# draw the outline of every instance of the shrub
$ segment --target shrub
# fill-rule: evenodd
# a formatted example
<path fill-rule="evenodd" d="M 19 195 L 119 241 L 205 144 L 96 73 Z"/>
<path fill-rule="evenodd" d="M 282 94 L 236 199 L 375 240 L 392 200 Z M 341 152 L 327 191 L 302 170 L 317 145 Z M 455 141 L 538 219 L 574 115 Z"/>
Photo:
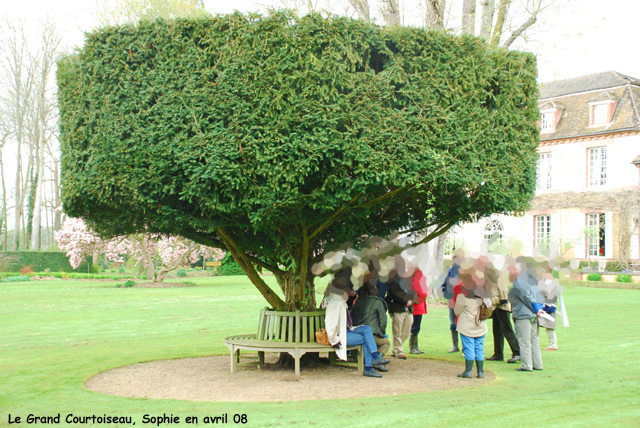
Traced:
<path fill-rule="evenodd" d="M 19 269 L 19 272 L 24 275 L 26 275 L 30 273 L 33 273 L 33 264 L 29 264 L 31 265 L 23 266 L 23 267 Z"/>
<path fill-rule="evenodd" d="M 579 264 L 579 268 L 581 269 L 585 267 L 593 267 L 597 268 L 598 266 L 598 262 L 596 261 L 586 262 L 588 261 L 580 261 Z"/>
<path fill-rule="evenodd" d="M 53 272 L 72 272 L 74 271 L 70 264 L 66 253 L 61 251 L 5 251 L 0 253 L 0 261 L 5 260 L 4 264 L 0 263 L 0 270 L 12 272 L 16 272 L 24 266 L 33 265 L 33 269 L 37 271 L 43 271 L 48 268 Z M 88 266 L 92 263 L 90 262 L 84 262 L 77 268 L 76 272 L 87 272 Z"/>
<path fill-rule="evenodd" d="M 226 253 L 224 257 L 221 262 L 221 266 L 218 267 L 218 271 L 221 276 L 241 275 L 245 274 L 241 267 L 239 266 L 230 253 Z"/>
<path fill-rule="evenodd" d="M 91 273 L 98 274 L 100 273 L 100 267 L 97 265 L 93 265 L 91 268 Z"/>
<path fill-rule="evenodd" d="M 8 277 L 2 280 L 2 282 L 19 282 L 30 281 L 30 278 L 27 276 L 11 276 L 13 277 Z"/>
<path fill-rule="evenodd" d="M 18 256 L 14 254 L 0 253 L 0 272 L 8 272 L 10 271 L 12 266 L 19 260 Z"/>
<path fill-rule="evenodd" d="M 135 285 L 135 282 L 132 280 L 127 280 L 124 284 L 125 287 L 131 287 Z"/>
<path fill-rule="evenodd" d="M 119 288 L 123 285 L 120 283 L 116 283 L 115 286 L 115 288 Z"/>
<path fill-rule="evenodd" d="M 181 269 L 179 269 L 178 271 L 177 269 L 176 276 L 179 277 L 185 277 L 187 276 L 187 272 L 185 270 Z"/>
<path fill-rule="evenodd" d="M 612 262 L 607 262 L 606 265 L 605 270 L 609 272 L 621 272 L 626 270 L 626 266 L 622 263 L 618 261 L 610 261 Z"/>
<path fill-rule="evenodd" d="M 618 282 L 625 283 L 630 283 L 632 282 L 632 278 L 631 275 L 627 274 L 621 274 L 616 277 L 616 281 Z"/>
<path fill-rule="evenodd" d="M 600 273 L 592 273 L 587 276 L 587 280 L 590 281 L 601 281 L 602 279 L 602 277 Z"/>
<path fill-rule="evenodd" d="M 122 266 L 118 268 L 117 272 L 120 273 L 124 273 L 125 271 L 124 266 L 123 268 Z"/>

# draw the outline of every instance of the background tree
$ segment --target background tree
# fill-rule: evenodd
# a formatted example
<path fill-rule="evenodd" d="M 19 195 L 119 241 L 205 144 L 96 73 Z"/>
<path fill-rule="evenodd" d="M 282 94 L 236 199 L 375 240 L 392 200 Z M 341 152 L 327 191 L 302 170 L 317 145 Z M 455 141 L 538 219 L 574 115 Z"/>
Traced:
<path fill-rule="evenodd" d="M 136 23 L 141 20 L 152 20 L 158 18 L 166 19 L 185 18 L 202 18 L 210 15 L 205 10 L 202 0 L 103 0 L 95 2 L 94 21 L 98 27 L 117 25 L 121 25 L 127 23 Z"/>
<path fill-rule="evenodd" d="M 70 218 L 65 221 L 62 229 L 54 235 L 60 249 L 67 252 L 71 266 L 75 269 L 79 267 L 86 257 L 92 257 L 93 266 L 97 265 L 99 256 L 102 252 L 108 261 L 123 263 L 126 255 L 136 260 L 136 264 L 147 268 L 147 275 L 153 282 L 162 283 L 169 272 L 181 268 L 188 268 L 192 264 L 197 262 L 201 257 L 205 259 L 222 260 L 224 252 L 219 249 L 209 248 L 180 237 L 170 236 L 154 235 L 147 233 L 140 233 L 133 236 L 118 236 L 108 239 L 103 239 L 90 229 L 82 219 Z M 160 267 L 158 274 L 155 274 L 155 263 L 157 259 Z"/>
<path fill-rule="evenodd" d="M 146 232 L 177 235 L 230 252 L 273 308 L 315 307 L 312 265 L 328 248 L 348 241 L 357 242 L 371 235 L 385 236 L 408 225 L 415 231 L 436 226 L 421 242 L 427 242 L 460 221 L 497 212 L 522 212 L 534 194 L 538 120 L 535 58 L 529 54 L 490 48 L 477 38 L 396 26 L 382 28 L 360 21 L 336 17 L 325 19 L 316 14 L 297 18 L 285 12 L 264 17 L 236 14 L 204 20 L 159 21 L 99 30 L 89 35 L 83 50 L 59 63 L 58 80 L 61 117 L 63 205 L 68 215 L 84 218 L 104 237 Z M 282 300 L 256 272 L 254 264 L 273 272 L 286 298 Z"/>

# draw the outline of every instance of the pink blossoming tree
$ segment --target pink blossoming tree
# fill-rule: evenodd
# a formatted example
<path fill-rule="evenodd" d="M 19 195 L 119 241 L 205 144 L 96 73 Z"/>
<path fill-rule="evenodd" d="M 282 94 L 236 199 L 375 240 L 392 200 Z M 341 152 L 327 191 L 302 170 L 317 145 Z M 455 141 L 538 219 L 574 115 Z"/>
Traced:
<path fill-rule="evenodd" d="M 108 260 L 116 262 L 123 262 L 123 256 L 127 255 L 137 261 L 136 265 L 143 266 L 147 271 L 147 276 L 155 282 L 161 283 L 171 271 L 181 268 L 187 268 L 201 257 L 218 261 L 224 257 L 224 252 L 220 249 L 203 246 L 181 237 L 145 233 L 141 233 L 128 236 L 120 236 L 110 239 L 103 239 L 87 227 L 82 219 L 70 218 L 65 221 L 61 230 L 55 234 L 55 238 L 60 248 L 67 252 L 71 265 L 75 269 L 82 263 L 87 256 L 92 255 L 94 265 L 96 264 L 100 253 L 104 253 Z M 155 272 L 156 264 L 160 266 L 157 276 Z"/>

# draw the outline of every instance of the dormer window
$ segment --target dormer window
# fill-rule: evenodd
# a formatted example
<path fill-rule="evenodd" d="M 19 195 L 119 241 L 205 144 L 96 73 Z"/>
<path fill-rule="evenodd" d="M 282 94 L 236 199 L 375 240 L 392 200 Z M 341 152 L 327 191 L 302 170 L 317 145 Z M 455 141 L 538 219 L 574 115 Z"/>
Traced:
<path fill-rule="evenodd" d="M 610 125 L 614 116 L 619 100 L 610 92 L 604 92 L 593 98 L 588 102 L 589 108 L 589 126 L 597 126 Z"/>
<path fill-rule="evenodd" d="M 549 113 L 545 113 L 541 114 L 541 131 L 544 132 L 552 132 L 554 131 L 555 113 L 553 112 L 547 112 Z"/>
<path fill-rule="evenodd" d="M 606 124 L 609 122 L 608 117 L 608 103 L 606 104 L 599 104 L 593 106 L 593 125 Z"/>
<path fill-rule="evenodd" d="M 563 113 L 564 107 L 558 103 L 553 101 L 548 101 L 539 105 L 540 113 L 540 120 L 539 124 L 541 133 L 555 133 L 558 125 Z"/>

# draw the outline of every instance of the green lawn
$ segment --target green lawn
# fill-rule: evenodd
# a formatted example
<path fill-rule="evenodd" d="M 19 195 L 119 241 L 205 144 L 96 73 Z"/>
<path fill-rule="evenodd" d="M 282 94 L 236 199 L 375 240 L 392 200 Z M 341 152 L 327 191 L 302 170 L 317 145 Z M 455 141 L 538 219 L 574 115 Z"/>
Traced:
<path fill-rule="evenodd" d="M 511 427 L 522 426 L 565 427 L 640 426 L 640 292 L 636 290 L 605 289 L 576 287 L 567 291 L 565 298 L 571 324 L 569 329 L 558 327 L 559 352 L 543 353 L 545 371 L 533 373 L 516 373 L 512 364 L 487 362 L 485 366 L 496 374 L 496 381 L 482 387 L 379 398 L 314 402 L 254 403 L 217 403 L 113 397 L 85 390 L 82 385 L 92 374 L 112 368 L 151 360 L 229 353 L 221 339 L 229 334 L 254 331 L 259 309 L 265 305 L 263 299 L 245 277 L 190 278 L 198 287 L 153 289 L 113 288 L 114 282 L 71 281 L 67 280 L 0 284 L 0 426 L 8 426 L 8 415 L 26 417 L 30 413 L 41 415 L 131 415 L 140 427 L 143 414 L 164 414 L 205 416 L 228 413 L 231 426 L 233 414 L 248 414 L 248 426 L 417 426 Z M 448 315 L 446 309 L 432 309 L 423 321 L 420 343 L 426 357 L 459 362 L 462 371 L 463 361 L 458 354 L 449 354 Z M 489 333 L 485 346 L 486 353 L 491 356 L 492 342 Z M 544 349 L 547 344 L 544 333 L 541 340 Z M 266 280 L 276 287 L 272 276 Z"/>

